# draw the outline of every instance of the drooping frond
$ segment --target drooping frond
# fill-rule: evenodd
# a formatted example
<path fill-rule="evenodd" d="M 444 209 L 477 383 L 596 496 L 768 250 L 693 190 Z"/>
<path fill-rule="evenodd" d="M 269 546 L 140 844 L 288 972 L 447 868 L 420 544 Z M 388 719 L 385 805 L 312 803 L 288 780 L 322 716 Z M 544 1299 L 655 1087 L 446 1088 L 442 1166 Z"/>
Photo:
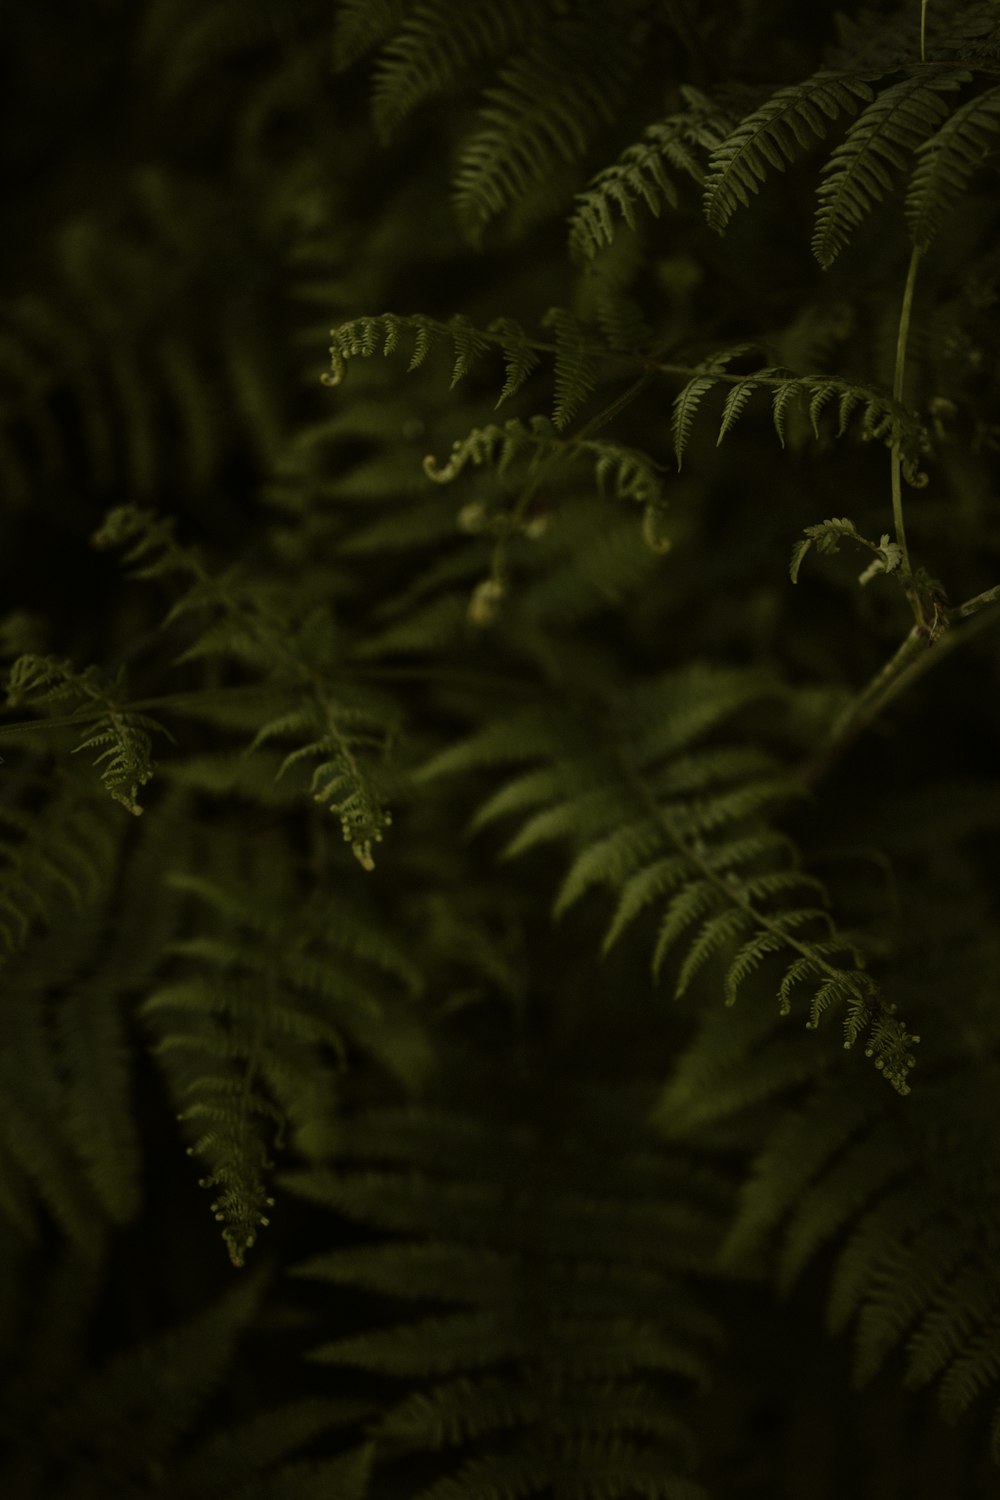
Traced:
<path fill-rule="evenodd" d="M 711 356 L 699 365 L 696 372 L 674 399 L 671 424 L 674 448 L 679 469 L 682 465 L 684 452 L 692 431 L 697 410 L 704 396 L 717 385 L 728 365 L 748 352 L 751 346 L 743 344 Z"/>
<path fill-rule="evenodd" d="M 122 709 L 117 702 L 125 692 L 122 674 L 112 683 L 103 684 L 97 669 L 92 666 L 80 672 L 68 661 L 25 653 L 10 668 L 7 689 L 7 706 L 57 707 L 70 708 L 83 715 L 84 727 L 76 751 L 98 750 L 92 764 L 100 767 L 100 779 L 111 796 L 136 816 L 144 812 L 138 800 L 139 789 L 152 779 L 155 766 L 152 756 L 152 734 L 159 733 L 172 738 L 164 726 L 150 716 Z"/>
<path fill-rule="evenodd" d="M 648 682 L 624 699 L 607 705 L 597 727 L 554 715 L 546 749 L 538 739 L 536 718 L 493 724 L 423 768 L 424 779 L 509 758 L 531 767 L 509 780 L 480 809 L 475 823 L 480 827 L 516 813 L 521 825 L 503 852 L 509 858 L 557 841 L 570 841 L 576 854 L 555 905 L 560 911 L 592 884 L 606 884 L 618 897 L 619 909 L 610 930 L 615 939 L 648 903 L 666 900 L 653 955 L 655 977 L 669 958 L 676 961 L 673 992 L 680 997 L 710 960 L 724 964 L 724 998 L 731 1006 L 748 977 L 769 957 L 779 956 L 785 969 L 775 996 L 781 1014 L 788 1014 L 801 986 L 809 995 L 807 1029 L 816 1029 L 829 1009 L 841 1011 L 845 1048 L 864 1038 L 866 1054 L 897 1091 L 905 1095 L 915 1040 L 864 966 L 856 941 L 839 932 L 828 910 L 825 890 L 772 835 L 772 819 L 803 790 L 760 745 L 735 740 L 715 746 L 708 737 L 755 701 L 782 694 L 776 683 L 753 673 L 715 672 L 701 666 Z"/>
<path fill-rule="evenodd" d="M 866 582 L 878 573 L 892 573 L 899 570 L 902 559 L 901 547 L 890 540 L 888 533 L 882 535 L 877 545 L 859 534 L 853 522 L 847 517 L 826 520 L 816 525 L 805 528 L 805 537 L 794 545 L 789 570 L 792 583 L 796 583 L 803 560 L 811 548 L 829 555 L 836 554 L 843 540 L 848 539 L 855 541 L 875 553 L 875 559 L 861 576 L 860 582 Z"/>
<path fill-rule="evenodd" d="M 971 1087 L 953 1074 L 915 1094 L 908 1120 L 881 1108 L 879 1099 L 842 1075 L 814 1088 L 805 1111 L 796 1110 L 769 1136 L 744 1187 L 742 1205 L 723 1249 L 723 1261 L 734 1266 L 753 1260 L 781 1233 L 772 1255 L 777 1286 L 784 1292 L 817 1254 L 838 1243 L 828 1306 L 828 1325 L 834 1333 L 855 1321 L 855 1380 L 867 1384 L 890 1356 L 898 1352 L 906 1358 L 906 1384 L 912 1388 L 937 1380 L 941 1413 L 952 1422 L 986 1389 L 996 1395 L 1000 1386 L 1000 1300 L 991 1268 L 999 1202 L 994 1172 L 995 1130 L 989 1101 L 996 1080 Z M 962 1121 L 963 1129 L 941 1131 L 943 1120 Z M 967 1219 L 962 1205 L 975 1201 L 978 1213 Z"/>
<path fill-rule="evenodd" d="M 134 499 L 147 499 L 178 483 L 200 490 L 216 475 L 234 436 L 265 454 L 275 451 L 284 420 L 282 394 L 269 369 L 266 338 L 247 326 L 244 309 L 252 288 L 245 277 L 234 277 L 220 226 L 227 220 L 213 193 L 187 174 L 146 166 L 117 187 L 117 199 L 101 212 L 75 213 L 37 257 L 48 274 L 11 291 L 0 314 L 0 475 L 9 504 L 49 506 L 63 483 L 91 485 L 100 495 L 119 485 Z M 184 283 L 191 306 L 209 300 L 217 311 L 213 320 L 177 318 L 177 287 Z"/>
<path fill-rule="evenodd" d="M 485 329 L 477 329 L 464 318 L 455 317 L 444 323 L 419 315 L 407 318 L 390 315 L 357 319 L 332 330 L 330 384 L 339 384 L 345 375 L 347 362 L 354 357 L 396 353 L 403 335 L 412 335 L 413 343 L 408 370 L 418 369 L 431 352 L 450 343 L 453 355 L 451 386 L 455 386 L 484 354 L 495 351 L 502 355 L 507 374 L 497 405 L 517 393 L 540 362 L 543 354 L 554 359 L 556 392 L 554 414 L 557 426 L 563 426 L 594 387 L 599 369 L 611 356 L 606 344 L 564 309 L 552 308 L 542 323 L 555 332 L 553 341 L 531 340 L 520 325 L 508 318 L 495 320 Z"/>
<path fill-rule="evenodd" d="M 856 114 L 860 101 L 867 103 L 873 96 L 869 81 L 879 75 L 870 73 L 852 74 L 821 71 L 806 81 L 780 89 L 740 123 L 717 146 L 709 162 L 704 195 L 704 210 L 710 227 L 722 234 L 739 205 L 746 206 L 765 178 L 770 167 L 783 171 L 802 151 L 827 134 L 831 122 L 843 113 Z"/>
<path fill-rule="evenodd" d="M 419 103 L 455 89 L 482 62 L 505 57 L 522 46 L 537 25 L 538 6 L 527 0 L 473 0 L 458 11 L 446 0 L 425 0 L 409 9 L 380 54 L 374 70 L 372 90 L 372 116 L 383 139 L 389 139 Z"/>
<path fill-rule="evenodd" d="M 432 456 L 424 460 L 424 473 L 438 483 L 450 483 L 470 465 L 474 468 L 488 466 L 503 475 L 520 461 L 526 461 L 530 472 L 548 461 L 582 459 L 592 463 L 595 480 L 601 494 L 647 506 L 656 506 L 664 502 L 663 483 L 647 454 L 604 440 L 561 436 L 557 427 L 537 415 L 529 425 L 511 419 L 501 427 L 497 425 L 474 429 L 463 439 L 456 441 L 446 463 L 439 467 Z"/>
<path fill-rule="evenodd" d="M 39 783 L 35 777 L 27 777 L 21 790 L 0 806 L 0 959 L 22 949 L 35 925 L 51 927 L 62 904 L 77 908 L 100 899 L 114 875 L 120 837 L 107 803 L 107 811 L 70 778 L 59 778 L 50 795 L 39 804 Z"/>
<path fill-rule="evenodd" d="M 545 43 L 515 55 L 500 69 L 497 84 L 482 91 L 486 102 L 479 112 L 480 126 L 462 146 L 454 179 L 454 205 L 460 228 L 476 243 L 489 222 L 528 193 L 561 162 L 574 163 L 584 154 L 598 124 L 610 124 L 627 88 L 630 56 L 621 32 L 568 18 L 550 31 Z"/>
<path fill-rule="evenodd" d="M 0 1479 L 7 1494 L 84 1496 L 103 1491 L 123 1495 L 149 1494 L 151 1465 L 156 1475 L 155 1486 L 199 1500 L 219 1500 L 238 1495 L 243 1500 L 364 1500 L 373 1455 L 369 1444 L 332 1458 L 308 1461 L 295 1457 L 308 1445 L 364 1413 L 363 1403 L 301 1396 L 246 1413 L 245 1408 L 214 1424 L 209 1416 L 220 1391 L 229 1389 L 241 1363 L 236 1351 L 250 1333 L 262 1302 L 260 1278 L 244 1280 L 194 1314 L 172 1319 L 141 1338 L 110 1346 L 103 1325 L 100 1361 L 91 1358 L 95 1327 L 107 1320 L 98 1317 L 100 1278 L 78 1261 L 64 1261 L 48 1273 L 19 1308 L 13 1327 L 4 1330 L 2 1398 L 6 1429 Z"/>
<path fill-rule="evenodd" d="M 919 145 L 906 199 L 906 216 L 914 246 L 923 251 L 928 248 L 967 187 L 976 170 L 982 165 L 993 143 L 992 138 L 1000 128 L 1000 88 L 994 88 L 968 101 L 951 115 L 936 133 Z"/>
<path fill-rule="evenodd" d="M 392 1298 L 392 1322 L 323 1344 L 311 1356 L 324 1363 L 364 1370 L 387 1387 L 386 1409 L 373 1434 L 406 1454 L 438 1455 L 436 1476 L 421 1495 L 481 1500 L 507 1492 L 515 1474 L 518 1495 L 540 1495 L 571 1477 L 584 1493 L 620 1493 L 639 1486 L 645 1495 L 700 1500 L 704 1493 L 692 1474 L 696 1454 L 684 1419 L 687 1394 L 705 1384 L 717 1331 L 686 1280 L 710 1247 L 719 1186 L 679 1154 L 624 1148 L 617 1122 L 630 1112 L 628 1097 L 589 1098 L 579 1087 L 557 1090 L 564 1121 L 577 1093 L 573 1132 L 557 1142 L 532 1119 L 537 1102 L 517 1087 L 518 1116 L 509 1106 L 502 1121 L 466 1110 L 437 1108 L 371 1112 L 345 1122 L 332 1170 L 296 1174 L 288 1184 L 308 1199 L 381 1234 L 377 1240 L 323 1252 L 295 1268 L 297 1275 Z"/>
<path fill-rule="evenodd" d="M 861 441 L 879 440 L 888 446 L 899 444 L 909 467 L 928 442 L 918 417 L 878 387 L 830 375 L 797 375 L 779 366 L 764 367 L 741 377 L 727 372 L 724 366 L 746 353 L 745 347 L 705 360 L 674 399 L 672 421 L 675 454 L 680 466 L 694 427 L 695 419 L 705 397 L 716 390 L 728 388 L 721 412 L 716 443 L 720 444 L 729 435 L 757 392 L 765 392 L 770 400 L 773 426 L 783 448 L 786 444 L 789 413 L 804 410 L 814 437 L 820 439 L 825 431 L 837 439 L 846 435 L 853 419 L 860 417 L 856 430 Z M 835 412 L 835 422 L 823 421 L 827 411 Z"/>
<path fill-rule="evenodd" d="M 371 920 L 345 900 L 334 924 L 324 922 L 315 904 L 292 923 L 270 912 L 281 912 L 279 871 L 259 872 L 253 893 L 223 888 L 198 876 L 176 873 L 169 884 L 201 902 L 207 915 L 202 934 L 174 943 L 172 951 L 188 960 L 191 973 L 158 987 L 143 1005 L 143 1014 L 158 1034 L 157 1052 L 192 1142 L 189 1152 L 210 1168 L 201 1185 L 217 1190 L 212 1208 L 234 1263 L 239 1266 L 268 1217 L 270 1149 L 289 1132 L 298 1148 L 311 1156 L 329 1141 L 338 1091 L 337 1078 L 355 1047 L 412 1086 L 426 1071 L 430 1055 L 419 1023 L 400 992 L 400 978 L 412 987 L 418 979 L 403 953 L 369 925 Z M 261 888 L 268 874 L 273 890 Z"/>
<path fill-rule="evenodd" d="M 182 654 L 182 662 L 215 656 L 257 669 L 266 685 L 292 693 L 300 705 L 260 724 L 247 750 L 251 752 L 276 737 L 295 733 L 305 741 L 287 754 L 276 775 L 280 777 L 306 759 L 317 758 L 309 788 L 313 799 L 338 818 L 344 840 L 364 870 L 374 869 L 372 845 L 380 843 L 392 820 L 384 802 L 379 767 L 392 727 L 368 698 L 337 682 L 331 651 L 335 649 L 330 613 L 322 607 L 297 619 L 248 579 L 212 575 L 197 549 L 178 545 L 172 524 L 134 507 L 120 507 L 109 514 L 93 540 L 99 547 L 121 546 L 135 576 L 151 579 L 179 574 L 191 581 L 188 592 L 177 599 L 166 623 L 196 612 L 209 612 L 211 623 Z"/>
<path fill-rule="evenodd" d="M 591 259 L 614 240 L 616 209 L 630 228 L 637 227 L 635 208 L 641 201 L 656 218 L 665 206 L 677 206 L 677 190 L 666 170 L 666 164 L 700 184 L 704 179 L 706 159 L 732 127 L 729 117 L 696 89 L 681 86 L 687 109 L 646 126 L 640 141 L 626 148 L 616 163 L 598 173 L 584 191 L 576 195 L 576 206 L 570 218 L 569 248 L 577 258 Z"/>
<path fill-rule="evenodd" d="M 338 0 L 333 40 L 334 65 L 340 71 L 345 70 L 379 45 L 396 30 L 406 13 L 409 0 Z"/>
<path fill-rule="evenodd" d="M 953 91 L 969 78 L 967 74 L 957 72 L 927 76 L 918 72 L 885 89 L 867 106 L 823 168 L 823 179 L 817 191 L 819 200 L 812 243 L 813 252 L 822 267 L 827 269 L 849 242 L 856 228 L 894 185 L 893 174 L 907 167 L 910 154 L 940 127 L 949 110 L 941 94 Z"/>

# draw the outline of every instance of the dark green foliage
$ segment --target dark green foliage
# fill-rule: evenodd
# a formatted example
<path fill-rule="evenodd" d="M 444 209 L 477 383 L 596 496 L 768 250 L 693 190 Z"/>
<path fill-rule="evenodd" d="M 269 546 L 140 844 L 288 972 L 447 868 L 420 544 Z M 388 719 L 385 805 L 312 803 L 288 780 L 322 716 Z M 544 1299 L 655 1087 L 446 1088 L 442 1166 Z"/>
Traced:
<path fill-rule="evenodd" d="M 998 615 L 998 13 L 996 4 L 887 0 L 876 8 L 679 0 L 152 0 L 89 11 L 45 1 L 11 11 L 0 344 L 4 722 L 0 726 L 0 1266 L 0 1494 L 13 1500 L 517 1500 L 977 1500 L 996 1491 L 1000 1448 L 1000 1296 Z"/>
<path fill-rule="evenodd" d="M 688 1477 L 697 1447 L 684 1418 L 693 1390 L 706 1390 L 722 1332 L 699 1302 L 695 1278 L 714 1244 L 715 1217 L 727 1196 L 724 1183 L 683 1155 L 635 1145 L 641 1095 L 583 1087 L 510 1087 L 498 1118 L 452 1109 L 368 1113 L 346 1124 L 332 1170 L 292 1178 L 294 1191 L 394 1237 L 321 1254 L 295 1268 L 298 1275 L 367 1289 L 393 1299 L 391 1325 L 324 1344 L 311 1352 L 316 1361 L 365 1369 L 411 1387 L 391 1400 L 374 1433 L 391 1455 L 444 1451 L 446 1468 L 421 1495 L 485 1497 L 507 1492 L 601 1494 L 639 1485 L 645 1494 L 696 1500 L 706 1492 Z M 485 1077 L 479 1083 L 487 1097 L 494 1091 Z"/>

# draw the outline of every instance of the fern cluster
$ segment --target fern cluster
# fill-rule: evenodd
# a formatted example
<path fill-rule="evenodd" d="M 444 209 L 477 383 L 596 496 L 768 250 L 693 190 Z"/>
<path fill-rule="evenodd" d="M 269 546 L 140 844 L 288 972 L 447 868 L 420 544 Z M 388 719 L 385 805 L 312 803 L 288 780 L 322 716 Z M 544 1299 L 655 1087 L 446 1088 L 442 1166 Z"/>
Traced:
<path fill-rule="evenodd" d="M 888 0 L 878 8 L 594 0 L 205 0 L 106 6 L 97 32 L 42 0 L 12 14 L 8 194 L 0 336 L 0 478 L 4 494 L 0 914 L 5 1030 L 0 1065 L 0 1492 L 17 1500 L 183 1495 L 194 1500 L 713 1500 L 987 1496 L 1000 1466 L 998 847 L 997 192 L 1000 20 L 989 0 Z"/>

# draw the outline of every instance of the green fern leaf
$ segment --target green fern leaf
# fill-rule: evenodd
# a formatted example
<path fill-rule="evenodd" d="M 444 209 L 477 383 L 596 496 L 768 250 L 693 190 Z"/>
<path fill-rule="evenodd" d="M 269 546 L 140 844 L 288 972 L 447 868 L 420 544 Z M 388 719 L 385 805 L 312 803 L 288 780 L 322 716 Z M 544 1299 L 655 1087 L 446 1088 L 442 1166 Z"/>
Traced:
<path fill-rule="evenodd" d="M 406 0 L 339 0 L 333 40 L 334 66 L 339 71 L 344 71 L 381 43 L 398 27 L 405 13 Z"/>
<path fill-rule="evenodd" d="M 709 163 L 703 206 L 709 225 L 721 234 L 739 205 L 747 205 L 765 177 L 769 166 L 782 170 L 816 139 L 826 136 L 830 122 L 843 112 L 856 113 L 860 101 L 869 102 L 873 96 L 867 80 L 878 74 L 856 75 L 820 72 L 804 82 L 782 88 L 743 121 L 718 145 Z"/>
<path fill-rule="evenodd" d="M 753 925 L 753 917 L 739 906 L 733 906 L 711 917 L 704 923 L 691 945 L 679 969 L 675 992 L 677 998 L 682 997 L 700 970 L 712 957 L 726 949 L 731 943 Z"/>
<path fill-rule="evenodd" d="M 724 405 L 717 440 L 717 447 L 730 432 L 744 411 L 753 393 L 760 388 L 763 379 L 774 374 L 773 370 L 763 370 L 754 375 L 746 377 L 735 384 L 727 395 Z"/>
<path fill-rule="evenodd" d="M 765 930 L 757 932 L 745 942 L 735 955 L 727 969 L 724 985 L 724 1001 L 727 1006 L 734 1005 L 738 997 L 740 988 L 766 957 L 782 950 L 785 945 L 782 936 Z"/>
<path fill-rule="evenodd" d="M 940 93 L 954 91 L 970 75 L 956 72 L 933 77 L 917 73 L 886 89 L 861 114 L 824 167 L 812 246 L 814 255 L 823 269 L 829 268 L 873 206 L 893 187 L 893 173 L 906 167 L 909 155 L 938 128 L 949 110 Z"/>
<path fill-rule="evenodd" d="M 827 1307 L 827 1325 L 832 1334 L 841 1332 L 853 1315 L 859 1315 L 857 1380 L 861 1383 L 869 1371 L 873 1374 L 883 1357 L 897 1344 L 899 1335 L 894 1332 L 886 1343 L 879 1341 L 880 1355 L 869 1349 L 868 1331 L 862 1332 L 865 1315 L 861 1310 L 867 1296 L 874 1302 L 883 1295 L 894 1295 L 907 1287 L 909 1276 L 897 1277 L 895 1267 L 888 1267 L 883 1279 L 881 1265 L 886 1256 L 893 1257 L 902 1245 L 918 1236 L 933 1215 L 933 1207 L 922 1187 L 905 1184 L 889 1193 L 860 1217 L 839 1257 L 832 1277 Z"/>
<path fill-rule="evenodd" d="M 540 356 L 530 344 L 524 331 L 514 319 L 500 318 L 490 323 L 488 331 L 500 337 L 507 373 L 507 377 L 496 406 L 517 393 L 540 363 Z"/>
<path fill-rule="evenodd" d="M 690 861 L 683 855 L 673 855 L 654 861 L 627 879 L 623 885 L 616 912 L 604 938 L 603 949 L 606 955 L 625 930 L 638 916 L 644 908 L 678 886 L 690 874 Z"/>
<path fill-rule="evenodd" d="M 908 1243 L 880 1244 L 866 1265 L 863 1286 L 865 1301 L 858 1314 L 854 1378 L 859 1386 L 869 1383 L 889 1356 L 898 1349 L 909 1329 L 940 1296 L 941 1288 L 951 1282 L 967 1248 L 951 1226 L 936 1220 L 921 1226 Z M 930 1206 L 925 1191 L 921 1195 L 922 1217 L 926 1217 Z"/>
<path fill-rule="evenodd" d="M 597 386 L 598 368 L 592 347 L 581 324 L 571 313 L 559 308 L 551 308 L 543 320 L 543 326 L 554 328 L 556 342 L 554 424 L 561 432 Z"/>
<path fill-rule="evenodd" d="M 628 55 L 622 35 L 569 20 L 552 33 L 551 45 L 516 54 L 500 69 L 498 85 L 482 91 L 487 102 L 480 111 L 481 127 L 462 148 L 454 181 L 454 204 L 459 224 L 471 241 L 477 244 L 487 223 L 511 205 L 526 197 L 560 161 L 575 162 L 585 151 L 597 122 L 611 123 L 624 92 L 628 75 Z"/>
<path fill-rule="evenodd" d="M 683 456 L 690 438 L 697 409 L 705 395 L 718 383 L 715 375 L 699 375 L 690 380 L 676 397 L 673 405 L 672 430 L 675 453 L 679 471 L 682 466 Z"/>
<path fill-rule="evenodd" d="M 408 11 L 393 5 L 394 16 L 378 17 L 377 26 L 383 36 L 391 28 L 395 35 L 382 50 L 374 71 L 372 94 L 372 116 L 382 141 L 389 141 L 412 111 L 424 101 L 454 89 L 479 63 L 507 55 L 524 42 L 536 12 L 522 0 L 508 0 L 502 5 L 487 5 L 473 0 L 458 12 L 444 0 L 425 0 Z M 365 27 L 368 51 L 375 40 L 380 40 L 374 17 Z"/>
<path fill-rule="evenodd" d="M 658 979 L 663 964 L 668 954 L 689 927 L 724 906 L 724 898 L 714 883 L 705 878 L 688 884 L 672 898 L 660 927 L 653 959 L 653 976 Z"/>
<path fill-rule="evenodd" d="M 656 828 L 645 819 L 636 823 L 627 823 L 585 847 L 569 869 L 555 900 L 552 914 L 558 918 L 593 885 L 607 883 L 614 888 L 624 886 L 629 876 L 660 850 L 662 840 Z"/>
<path fill-rule="evenodd" d="M 927 250 L 992 147 L 992 138 L 1000 128 L 1000 88 L 994 88 L 968 101 L 953 113 L 938 131 L 919 145 L 907 195 L 905 210 L 912 240 L 917 250 Z"/>

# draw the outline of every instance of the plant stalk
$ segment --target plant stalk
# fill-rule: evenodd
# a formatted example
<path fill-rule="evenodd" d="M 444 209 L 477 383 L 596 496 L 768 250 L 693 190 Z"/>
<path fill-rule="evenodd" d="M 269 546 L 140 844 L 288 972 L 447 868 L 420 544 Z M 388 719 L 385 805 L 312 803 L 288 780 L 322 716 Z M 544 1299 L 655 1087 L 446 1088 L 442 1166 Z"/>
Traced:
<path fill-rule="evenodd" d="M 904 289 L 898 329 L 893 385 L 893 399 L 901 405 L 903 401 L 906 355 L 916 277 L 921 251 L 914 245 L 910 258 Z M 902 570 L 908 575 L 911 571 L 905 529 L 902 498 L 901 446 L 898 438 L 892 443 L 891 456 L 892 507 L 896 542 L 900 549 Z M 909 595 L 918 625 L 924 624 L 923 611 L 915 591 Z"/>

